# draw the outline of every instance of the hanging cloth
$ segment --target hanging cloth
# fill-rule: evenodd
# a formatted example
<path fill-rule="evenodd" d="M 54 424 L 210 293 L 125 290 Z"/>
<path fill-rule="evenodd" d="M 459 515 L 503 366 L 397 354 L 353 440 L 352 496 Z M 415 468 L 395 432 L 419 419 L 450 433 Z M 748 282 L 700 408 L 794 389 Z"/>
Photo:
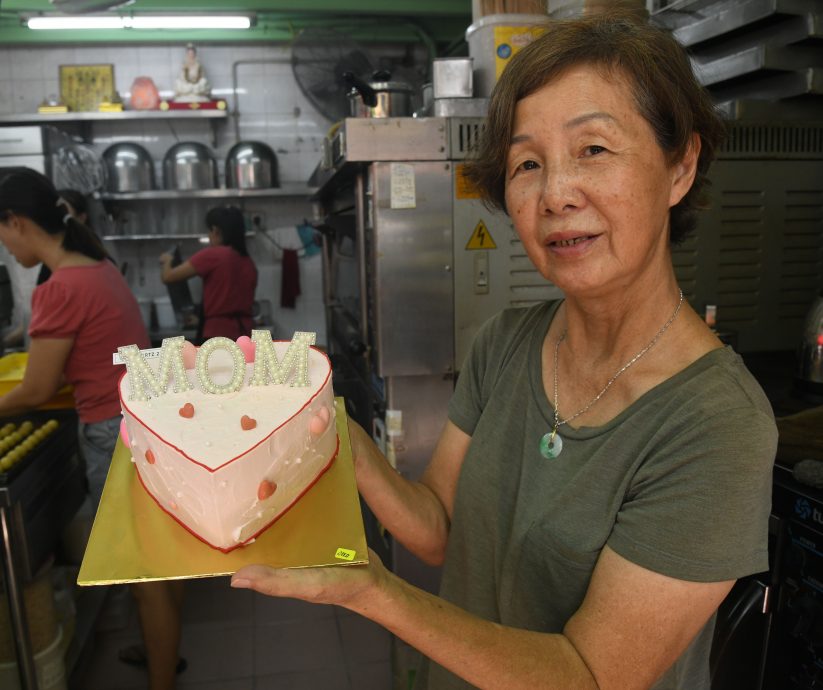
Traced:
<path fill-rule="evenodd" d="M 281 301 L 281 306 L 285 308 L 295 308 L 297 297 L 301 294 L 300 283 L 298 253 L 295 249 L 283 249 L 282 262 Z"/>

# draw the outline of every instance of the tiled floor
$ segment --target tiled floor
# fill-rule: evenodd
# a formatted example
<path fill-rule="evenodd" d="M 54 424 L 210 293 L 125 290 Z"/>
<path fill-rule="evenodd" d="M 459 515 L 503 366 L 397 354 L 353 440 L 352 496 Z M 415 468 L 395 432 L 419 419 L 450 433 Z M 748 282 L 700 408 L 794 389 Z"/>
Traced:
<path fill-rule="evenodd" d="M 338 607 L 309 605 L 300 601 L 268 598 L 251 591 L 230 589 L 228 578 L 209 578 L 186 581 L 181 654 L 188 662 L 188 669 L 178 677 L 178 689 L 195 690 L 389 690 L 392 686 L 391 663 L 391 635 L 369 621 Z M 93 648 L 72 675 L 70 690 L 146 690 L 146 673 L 122 663 L 117 658 L 118 650 L 140 640 L 135 606 L 130 605 L 125 628 L 95 633 Z"/>

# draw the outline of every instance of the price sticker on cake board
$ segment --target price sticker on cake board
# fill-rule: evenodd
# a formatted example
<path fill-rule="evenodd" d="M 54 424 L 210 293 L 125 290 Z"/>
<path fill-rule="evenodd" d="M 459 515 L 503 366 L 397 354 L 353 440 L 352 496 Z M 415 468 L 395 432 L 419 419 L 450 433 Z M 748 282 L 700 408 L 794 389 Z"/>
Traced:
<path fill-rule="evenodd" d="M 335 406 L 339 448 L 338 455 L 327 470 L 301 499 L 249 545 L 224 553 L 210 547 L 194 536 L 157 506 L 140 484 L 127 448 L 119 440 L 78 577 L 79 585 L 104 585 L 170 579 L 183 579 L 230 575 L 244 565 L 263 564 L 278 568 L 294 568 L 356 565 L 368 563 L 368 552 L 354 473 L 345 406 L 342 398 L 335 398 Z"/>

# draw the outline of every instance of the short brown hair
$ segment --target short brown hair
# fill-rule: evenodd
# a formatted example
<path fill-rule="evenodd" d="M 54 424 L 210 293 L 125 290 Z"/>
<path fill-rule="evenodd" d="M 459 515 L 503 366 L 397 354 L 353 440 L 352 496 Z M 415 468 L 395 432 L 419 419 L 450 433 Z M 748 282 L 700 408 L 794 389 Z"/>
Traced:
<path fill-rule="evenodd" d="M 545 32 L 513 57 L 494 89 L 477 156 L 468 162 L 464 173 L 478 189 L 488 205 L 505 211 L 505 167 L 512 134 L 516 104 L 574 66 L 588 64 L 626 76 L 639 112 L 653 129 L 657 142 L 671 163 L 680 160 L 686 153 L 693 133 L 699 134 L 701 145 L 695 181 L 688 193 L 670 212 L 670 242 L 679 243 L 697 224 L 697 210 L 703 207 L 703 193 L 708 183 L 707 172 L 726 130 L 708 94 L 695 78 L 687 53 L 666 30 L 655 27 L 626 11 L 610 11 L 571 20 L 547 21 Z"/>

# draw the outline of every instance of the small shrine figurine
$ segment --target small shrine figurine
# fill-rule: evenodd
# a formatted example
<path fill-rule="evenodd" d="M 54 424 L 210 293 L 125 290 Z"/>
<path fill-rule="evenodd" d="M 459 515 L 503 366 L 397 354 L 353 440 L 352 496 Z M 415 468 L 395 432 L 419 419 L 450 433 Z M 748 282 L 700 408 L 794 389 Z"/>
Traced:
<path fill-rule="evenodd" d="M 180 74 L 175 83 L 175 101 L 183 103 L 200 103 L 210 101 L 210 95 L 211 87 L 205 75 L 203 68 L 198 59 L 196 47 L 190 43 L 186 45 L 186 56 Z"/>

